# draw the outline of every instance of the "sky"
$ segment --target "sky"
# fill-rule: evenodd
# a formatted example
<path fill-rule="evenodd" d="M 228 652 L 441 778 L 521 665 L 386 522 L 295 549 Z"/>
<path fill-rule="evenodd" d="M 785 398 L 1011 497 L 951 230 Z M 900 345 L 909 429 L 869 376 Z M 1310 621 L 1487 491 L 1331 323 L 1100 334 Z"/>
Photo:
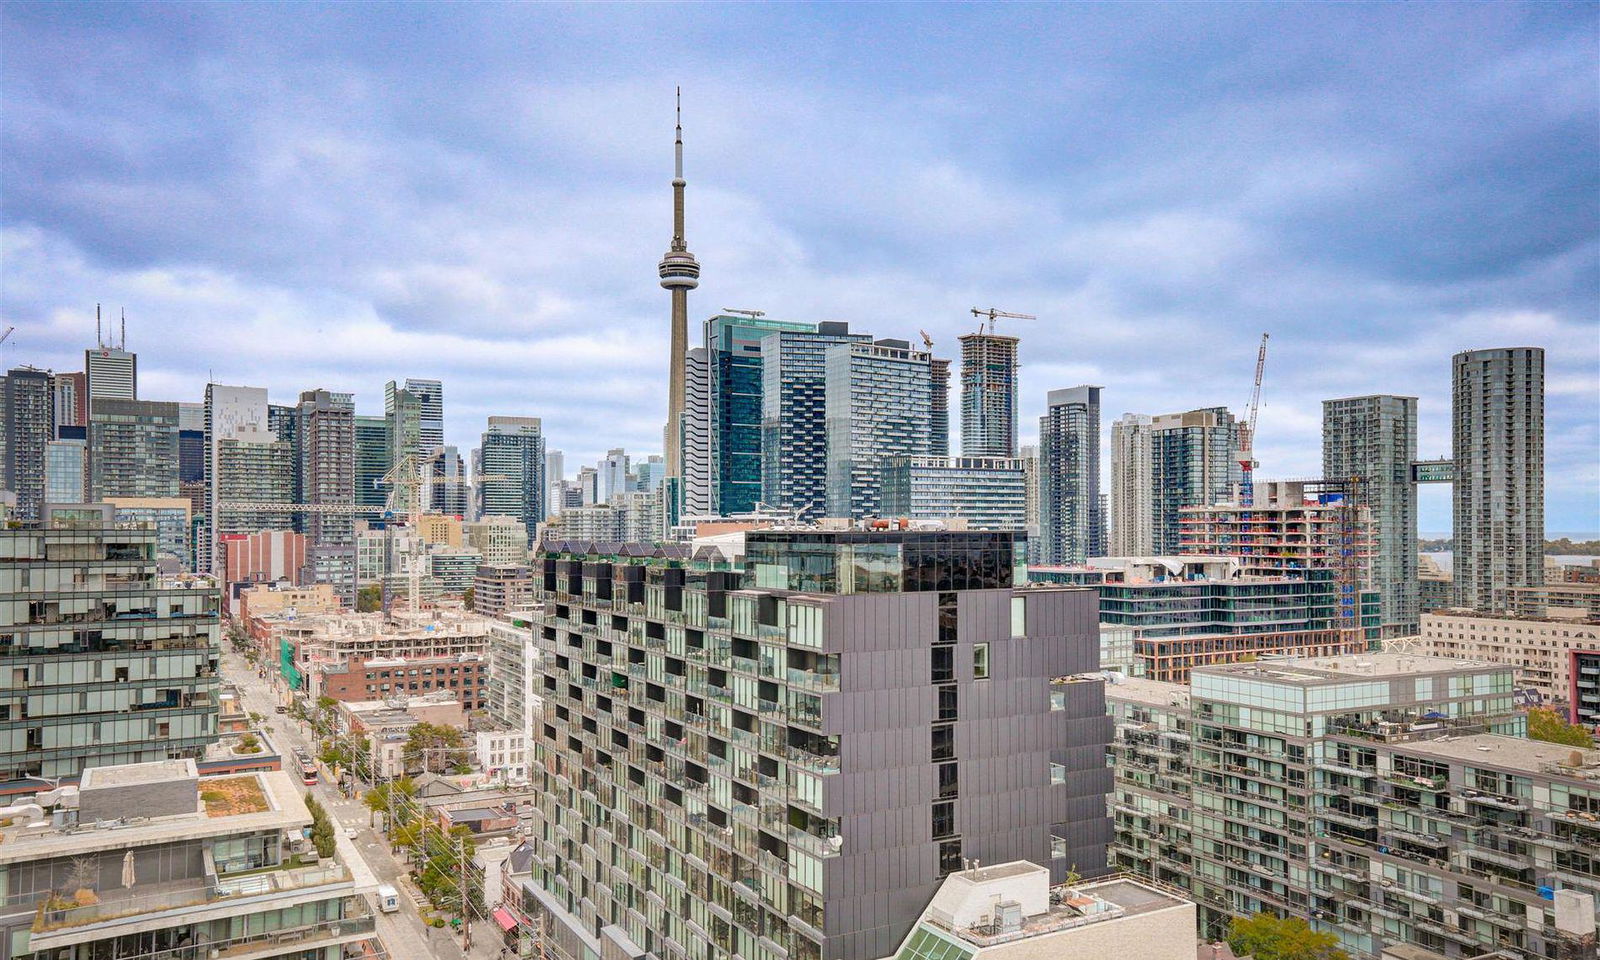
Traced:
<path fill-rule="evenodd" d="M 1547 349 L 1547 531 L 1600 531 L 1600 6 L 1593 4 L 844 4 L 564 5 L 0 4 L 0 315 L 15 328 L 2 362 L 77 370 L 95 335 L 95 304 L 126 320 L 143 398 L 200 401 L 206 380 L 268 387 L 277 403 L 316 387 L 355 392 L 359 413 L 380 413 L 387 379 L 442 378 L 449 441 L 470 450 L 489 415 L 538 416 L 570 473 L 612 447 L 659 453 L 666 400 L 668 301 L 655 267 L 671 236 L 673 89 L 683 87 L 689 246 L 703 265 L 690 327 L 722 308 L 760 309 L 776 319 L 843 320 L 878 336 L 935 338 L 935 352 L 953 357 L 977 307 L 1038 315 L 999 327 L 1022 338 L 1021 433 L 1034 437 L 1048 389 L 1102 384 L 1105 418 L 1248 403 L 1259 335 L 1271 333 L 1255 448 L 1262 478 L 1320 475 L 1320 401 L 1383 392 L 1419 397 L 1421 457 L 1448 455 L 1450 355 L 1464 349 L 1532 345 Z M 1449 530 L 1449 488 L 1424 487 L 1420 529 Z"/>

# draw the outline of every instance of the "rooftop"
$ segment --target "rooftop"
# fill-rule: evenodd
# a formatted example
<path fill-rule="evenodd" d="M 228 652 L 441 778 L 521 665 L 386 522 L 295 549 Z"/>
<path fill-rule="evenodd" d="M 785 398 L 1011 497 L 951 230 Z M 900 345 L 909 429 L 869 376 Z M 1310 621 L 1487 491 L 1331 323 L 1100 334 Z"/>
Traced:
<path fill-rule="evenodd" d="M 1108 682 L 1105 695 L 1108 700 L 1129 701 L 1161 707 L 1188 707 L 1190 698 L 1189 686 L 1183 684 L 1160 681 L 1138 677 L 1127 677 L 1116 675 L 1116 679 Z"/>
<path fill-rule="evenodd" d="M 1488 765 L 1520 773 L 1551 775 L 1600 783 L 1600 749 L 1585 750 L 1570 746 L 1504 735 L 1486 733 L 1463 736 L 1437 738 L 1408 744 L 1403 747 L 1406 752 L 1423 754 L 1443 759 Z"/>
<path fill-rule="evenodd" d="M 197 778 L 197 769 L 192 759 L 170 759 L 151 762 L 93 767 L 84 771 L 80 784 L 80 790 L 124 788 L 168 781 Z"/>
<path fill-rule="evenodd" d="M 1490 670 L 1503 671 L 1509 667 L 1484 661 L 1384 651 L 1315 658 L 1263 657 L 1257 661 L 1199 666 L 1193 669 L 1194 676 L 1217 675 L 1266 679 L 1283 683 L 1314 684 L 1407 675 L 1449 673 Z"/>

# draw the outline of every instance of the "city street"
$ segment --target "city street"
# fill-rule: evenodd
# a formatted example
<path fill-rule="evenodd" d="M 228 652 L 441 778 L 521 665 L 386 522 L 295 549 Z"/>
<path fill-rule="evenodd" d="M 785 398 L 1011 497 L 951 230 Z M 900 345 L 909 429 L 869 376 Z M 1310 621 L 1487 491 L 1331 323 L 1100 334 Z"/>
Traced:
<path fill-rule="evenodd" d="M 400 892 L 401 909 L 394 913 L 377 912 L 374 897 L 370 904 L 377 918 L 377 930 L 392 960 L 421 960 L 428 957 L 443 960 L 489 960 L 500 955 L 499 930 L 477 923 L 473 932 L 474 945 L 469 954 L 463 954 L 456 934 L 424 924 L 415 902 L 422 897 L 406 879 L 406 870 L 390 851 L 389 845 L 372 827 L 370 812 L 360 799 L 346 799 L 326 775 L 310 790 L 329 811 L 341 836 L 346 827 L 355 827 L 357 836 L 340 846 L 362 860 L 366 870 L 380 883 L 393 884 Z M 245 710 L 263 715 L 266 732 L 285 759 L 285 769 L 294 767 L 293 752 L 300 748 L 315 756 L 307 725 L 274 711 L 281 698 L 270 677 L 262 680 L 244 657 L 229 650 L 223 655 L 223 676 L 239 686 Z"/>

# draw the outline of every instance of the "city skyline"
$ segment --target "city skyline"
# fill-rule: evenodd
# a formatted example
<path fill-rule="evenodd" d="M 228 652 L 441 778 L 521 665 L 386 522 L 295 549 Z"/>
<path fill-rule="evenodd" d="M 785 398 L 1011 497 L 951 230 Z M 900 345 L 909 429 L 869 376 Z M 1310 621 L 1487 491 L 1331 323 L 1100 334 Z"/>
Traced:
<path fill-rule="evenodd" d="M 1594 89 L 1582 83 L 1594 10 L 1520 7 L 1399 11 L 1381 28 L 1336 10 L 1281 10 L 1234 16 L 1182 8 L 1151 16 L 1089 9 L 1069 22 L 1040 25 L 990 11 L 961 11 L 955 24 L 992 30 L 1025 59 L 996 72 L 980 52 L 885 11 L 850 11 L 844 18 L 880 41 L 881 62 L 807 65 L 785 81 L 749 78 L 781 27 L 824 40 L 837 29 L 816 14 L 750 15 L 718 28 L 693 12 L 656 65 L 638 68 L 632 39 L 593 27 L 655 15 L 613 10 L 578 27 L 556 12 L 473 12 L 447 37 L 412 21 L 383 25 L 381 59 L 345 41 L 377 23 L 353 11 L 320 10 L 303 23 L 265 10 L 169 17 L 145 9 L 8 8 L 5 68 L 4 314 L 17 328 L 4 361 L 73 370 L 92 341 L 95 301 L 128 310 L 141 399 L 199 402 L 207 381 L 265 386 L 279 404 L 315 387 L 355 393 L 358 414 L 380 413 L 384 381 L 413 375 L 441 379 L 450 393 L 445 441 L 468 450 L 489 416 L 536 416 L 574 464 L 596 462 L 610 447 L 657 453 L 665 414 L 667 314 L 654 271 L 671 208 L 664 202 L 672 89 L 681 81 L 694 158 L 694 246 L 705 265 L 690 324 L 731 305 L 795 321 L 847 320 L 886 338 L 933 334 L 936 356 L 954 356 L 974 306 L 1039 314 L 1007 331 L 1021 338 L 1020 442 L 1031 443 L 1047 390 L 1104 383 L 1104 419 L 1223 404 L 1242 414 L 1258 331 L 1273 333 L 1256 450 L 1262 479 L 1319 474 L 1321 401 L 1371 393 L 1417 394 L 1420 457 L 1449 453 L 1450 355 L 1468 349 L 1540 345 L 1547 354 L 1547 530 L 1591 531 L 1600 499 L 1596 242 L 1595 183 Z M 410 114 L 404 95 L 440 89 L 462 48 L 480 51 L 483 83 L 509 110 L 431 100 L 438 117 Z M 543 29 L 581 32 L 594 73 L 562 77 L 560 43 L 528 40 Z M 1421 530 L 1449 529 L 1449 490 L 1430 487 L 1421 497 Z M 1396 83 L 1425 121 L 1402 130 L 1387 101 Z M 513 58 L 524 43 L 553 59 L 547 73 Z M 710 55 L 692 51 L 689 37 L 736 41 Z M 1389 34 L 1421 47 L 1399 65 Z M 1052 58 L 1086 45 L 1098 54 L 1066 64 Z M 1304 67 L 1334 44 L 1346 59 Z M 269 94 L 240 104 L 241 91 L 258 80 Z M 1196 340 L 1213 365 L 1192 376 Z M 149 78 L 139 86 L 105 81 L 113 72 Z M 215 136 L 190 140 L 194 113 Z M 115 51 L 80 63 L 74 50 Z M 1265 52 L 1251 41 L 1297 41 Z M 880 90 L 883 71 L 906 71 Z"/>

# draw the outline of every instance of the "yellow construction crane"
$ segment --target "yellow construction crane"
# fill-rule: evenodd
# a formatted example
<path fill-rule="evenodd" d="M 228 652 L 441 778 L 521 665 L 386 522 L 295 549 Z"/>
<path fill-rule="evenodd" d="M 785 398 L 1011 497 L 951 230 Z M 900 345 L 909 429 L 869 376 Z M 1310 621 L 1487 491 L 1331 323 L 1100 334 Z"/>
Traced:
<path fill-rule="evenodd" d="M 978 308 L 972 308 L 970 313 L 981 320 L 977 332 L 980 336 L 986 333 L 992 335 L 994 331 L 995 321 L 1000 318 L 1027 320 L 1037 320 L 1037 316 L 1025 314 L 1000 311 L 992 307 L 986 310 L 982 310 Z M 987 332 L 985 328 L 984 318 L 987 318 Z"/>
<path fill-rule="evenodd" d="M 926 349 L 931 351 L 934 342 L 930 334 L 925 330 L 919 330 L 920 335 Z"/>

